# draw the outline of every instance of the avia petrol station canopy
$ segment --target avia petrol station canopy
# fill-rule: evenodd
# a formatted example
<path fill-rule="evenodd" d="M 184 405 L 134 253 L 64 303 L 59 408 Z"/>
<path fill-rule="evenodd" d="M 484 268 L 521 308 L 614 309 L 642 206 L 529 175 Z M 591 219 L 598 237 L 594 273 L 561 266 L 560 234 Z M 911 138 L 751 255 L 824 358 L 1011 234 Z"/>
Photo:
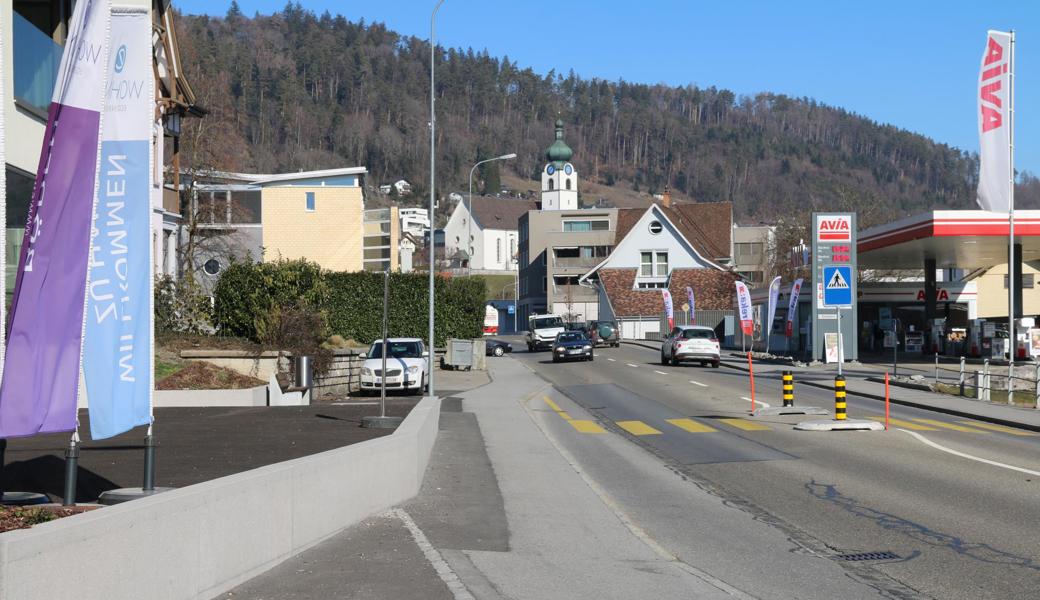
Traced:
<path fill-rule="evenodd" d="M 859 267 L 869 269 L 922 269 L 927 259 L 934 259 L 937 268 L 978 269 L 1007 263 L 1008 251 L 1009 223 L 1007 214 L 978 210 L 938 210 L 917 215 L 861 231 L 858 239 Z M 1022 261 L 1040 260 L 1040 210 L 1015 210 L 1015 242 L 1022 245 Z"/>

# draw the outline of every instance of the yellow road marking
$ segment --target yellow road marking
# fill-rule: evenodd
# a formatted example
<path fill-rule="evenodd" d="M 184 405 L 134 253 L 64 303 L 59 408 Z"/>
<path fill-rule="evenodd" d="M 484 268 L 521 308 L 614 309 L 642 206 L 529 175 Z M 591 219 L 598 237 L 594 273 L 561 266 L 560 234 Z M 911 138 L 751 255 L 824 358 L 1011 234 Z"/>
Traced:
<path fill-rule="evenodd" d="M 631 434 L 639 436 L 644 435 L 657 435 L 662 433 L 662 432 L 640 421 L 617 421 L 616 424 Z"/>
<path fill-rule="evenodd" d="M 709 432 L 716 432 L 718 430 L 711 427 L 688 418 L 682 418 L 678 419 L 668 419 L 667 422 L 675 426 L 692 433 Z"/>
<path fill-rule="evenodd" d="M 889 419 L 890 425 L 914 430 L 929 431 L 938 431 L 937 428 L 908 421 L 892 418 Z M 868 417 L 868 418 L 882 423 L 885 421 L 884 417 Z"/>
<path fill-rule="evenodd" d="M 770 430 L 769 426 L 739 418 L 727 418 L 725 419 L 717 419 L 720 421 L 737 428 L 748 431 L 753 431 Z"/>
<path fill-rule="evenodd" d="M 580 433 L 590 433 L 594 434 L 605 433 L 605 430 L 595 422 L 588 420 L 569 420 L 570 424 Z"/>
<path fill-rule="evenodd" d="M 973 427 L 981 428 L 1008 434 L 1020 436 L 1033 436 L 1038 435 L 1035 433 L 1021 430 L 1000 425 L 982 422 L 968 421 L 960 421 L 960 423 L 970 425 Z"/>
<path fill-rule="evenodd" d="M 920 418 L 915 418 L 914 421 L 942 428 L 954 430 L 954 431 L 967 432 L 985 434 L 989 432 L 985 431 L 981 431 L 981 430 L 936 420 Z"/>
<path fill-rule="evenodd" d="M 543 396 L 545 403 L 553 410 L 557 412 L 562 412 L 562 409 L 551 399 L 547 396 Z"/>

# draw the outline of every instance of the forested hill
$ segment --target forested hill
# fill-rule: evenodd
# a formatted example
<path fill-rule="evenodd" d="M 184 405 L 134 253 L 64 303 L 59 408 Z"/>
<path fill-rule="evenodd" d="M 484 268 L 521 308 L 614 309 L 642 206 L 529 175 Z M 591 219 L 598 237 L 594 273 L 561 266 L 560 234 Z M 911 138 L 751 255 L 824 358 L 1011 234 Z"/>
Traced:
<path fill-rule="evenodd" d="M 574 161 L 586 180 L 642 192 L 671 189 L 699 201 L 733 200 L 741 220 L 800 214 L 812 209 L 858 208 L 868 222 L 872 212 L 884 219 L 934 207 L 974 208 L 977 162 L 973 156 L 918 135 L 810 100 L 765 93 L 748 98 L 717 88 L 677 87 L 584 79 L 573 73 L 537 73 L 509 59 L 471 50 L 447 49 L 437 55 L 438 183 L 444 192 L 466 188 L 469 169 L 475 160 L 509 152 L 520 155 L 506 167 L 522 177 L 531 178 L 544 162 L 543 152 L 553 138 L 553 123 L 559 116 L 566 124 L 566 141 L 575 150 Z M 427 188 L 429 158 L 428 41 L 399 35 L 378 23 L 357 23 L 326 13 L 319 16 L 290 3 L 280 14 L 248 18 L 233 5 L 226 17 L 181 16 L 178 27 L 186 72 L 210 116 L 187 124 L 186 149 L 194 166 L 265 172 L 361 165 L 371 170 L 370 184 L 408 179 L 420 198 Z M 1029 179 L 1019 206 L 1038 200 L 1036 179 Z"/>

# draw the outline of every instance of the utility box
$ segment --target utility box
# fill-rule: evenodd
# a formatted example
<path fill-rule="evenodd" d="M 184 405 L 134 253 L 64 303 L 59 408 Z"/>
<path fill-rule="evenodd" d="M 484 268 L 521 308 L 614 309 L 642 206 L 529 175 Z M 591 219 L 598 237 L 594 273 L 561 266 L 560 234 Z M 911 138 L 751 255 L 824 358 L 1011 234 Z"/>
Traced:
<path fill-rule="evenodd" d="M 486 360 L 485 356 L 486 342 L 482 339 L 475 340 L 465 339 L 449 339 L 443 362 L 443 367 L 453 369 L 464 369 L 469 370 L 473 369 L 482 370 L 486 369 Z"/>

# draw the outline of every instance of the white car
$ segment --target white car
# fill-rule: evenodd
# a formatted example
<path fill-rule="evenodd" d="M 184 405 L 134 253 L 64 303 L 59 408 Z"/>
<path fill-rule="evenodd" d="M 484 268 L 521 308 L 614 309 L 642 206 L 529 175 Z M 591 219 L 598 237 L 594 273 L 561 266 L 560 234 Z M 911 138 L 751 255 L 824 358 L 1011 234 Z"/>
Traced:
<path fill-rule="evenodd" d="M 681 362 L 699 362 L 703 367 L 710 363 L 715 368 L 719 367 L 721 359 L 720 354 L 720 344 L 713 329 L 702 326 L 676 326 L 662 342 L 661 351 L 661 364 L 677 365 Z"/>
<path fill-rule="evenodd" d="M 415 394 L 420 394 L 427 384 L 428 353 L 425 349 L 423 341 L 417 338 L 387 338 L 388 351 L 386 358 L 386 390 L 405 390 Z M 373 343 L 368 352 L 362 355 L 365 361 L 362 367 L 360 380 L 362 392 L 379 391 L 382 384 L 383 366 L 382 339 Z"/>

